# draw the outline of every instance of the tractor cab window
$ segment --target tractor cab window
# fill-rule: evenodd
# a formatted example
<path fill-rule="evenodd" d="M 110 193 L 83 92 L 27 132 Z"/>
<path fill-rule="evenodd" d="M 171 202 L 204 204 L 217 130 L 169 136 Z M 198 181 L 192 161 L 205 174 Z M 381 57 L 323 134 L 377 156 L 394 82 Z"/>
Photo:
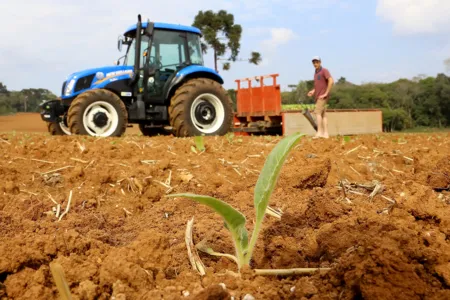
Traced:
<path fill-rule="evenodd" d="M 188 33 L 187 38 L 188 44 L 188 48 L 191 64 L 202 65 L 203 65 L 202 51 L 201 46 L 200 36 L 197 34 L 192 33 Z"/>
<path fill-rule="evenodd" d="M 170 71 L 175 72 L 177 69 L 177 67 L 187 62 L 186 55 L 185 43 L 185 39 L 180 32 L 164 30 L 155 30 L 152 45 L 156 48 L 154 53 L 152 48 L 151 56 L 155 57 L 156 61 L 159 65 L 160 70 L 166 71 Z"/>
<path fill-rule="evenodd" d="M 153 34 L 152 47 L 150 54 L 150 58 L 152 69 L 156 69 L 154 75 L 149 79 L 148 90 L 150 97 L 162 97 L 166 85 L 176 74 L 178 70 L 189 64 L 189 59 L 187 58 L 186 37 L 183 33 L 175 31 L 156 29 Z"/>
<path fill-rule="evenodd" d="M 124 65 L 129 66 L 134 66 L 135 60 L 135 55 L 136 39 L 133 39 L 132 42 L 128 48 L 126 58 L 124 62 Z M 141 39 L 141 59 L 145 51 L 148 47 L 149 39 L 150 38 L 146 36 L 142 36 Z M 143 68 L 144 61 L 142 58 L 140 61 L 140 68 Z"/>

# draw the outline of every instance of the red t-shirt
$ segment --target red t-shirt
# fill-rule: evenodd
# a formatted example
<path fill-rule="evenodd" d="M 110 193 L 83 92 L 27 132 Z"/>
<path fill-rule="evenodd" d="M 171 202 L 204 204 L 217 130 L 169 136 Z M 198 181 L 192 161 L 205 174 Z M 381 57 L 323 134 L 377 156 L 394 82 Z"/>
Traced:
<path fill-rule="evenodd" d="M 316 100 L 323 94 L 326 92 L 328 85 L 328 80 L 331 76 L 330 72 L 325 68 L 321 67 L 320 69 L 315 71 L 314 79 L 315 99 Z M 325 99 L 326 100 L 330 99 L 329 98 L 329 94 Z"/>

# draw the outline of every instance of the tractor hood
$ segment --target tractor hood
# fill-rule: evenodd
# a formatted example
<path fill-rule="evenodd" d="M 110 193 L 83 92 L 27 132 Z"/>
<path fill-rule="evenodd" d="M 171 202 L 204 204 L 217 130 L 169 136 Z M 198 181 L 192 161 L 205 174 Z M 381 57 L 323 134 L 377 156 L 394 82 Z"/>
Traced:
<path fill-rule="evenodd" d="M 102 83 L 114 81 L 119 79 L 118 77 L 126 76 L 128 78 L 132 76 L 134 70 L 133 66 L 106 66 L 104 67 L 94 68 L 76 72 L 69 75 L 63 85 L 62 94 L 62 98 L 66 98 L 73 97 L 79 94 L 88 89 L 96 87 Z"/>

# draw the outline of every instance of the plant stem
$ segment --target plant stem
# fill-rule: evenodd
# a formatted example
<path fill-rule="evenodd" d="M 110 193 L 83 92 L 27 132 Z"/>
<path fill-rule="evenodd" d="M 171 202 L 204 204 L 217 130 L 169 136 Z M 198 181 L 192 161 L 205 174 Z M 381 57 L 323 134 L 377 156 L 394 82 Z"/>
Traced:
<path fill-rule="evenodd" d="M 249 245 L 248 250 L 245 256 L 244 261 L 245 264 L 250 264 L 250 259 L 251 261 L 253 251 L 258 237 L 261 226 L 262 220 L 257 220 L 253 231 Z"/>
<path fill-rule="evenodd" d="M 291 269 L 256 269 L 254 270 L 256 275 L 267 276 L 288 276 L 302 274 L 311 274 L 317 271 L 328 271 L 332 269 L 330 268 L 295 268 Z"/>
<path fill-rule="evenodd" d="M 231 232 L 232 236 L 232 239 L 235 247 L 237 262 L 239 272 L 241 268 L 245 262 L 245 258 L 242 247 L 240 243 L 238 238 L 235 233 Z"/>

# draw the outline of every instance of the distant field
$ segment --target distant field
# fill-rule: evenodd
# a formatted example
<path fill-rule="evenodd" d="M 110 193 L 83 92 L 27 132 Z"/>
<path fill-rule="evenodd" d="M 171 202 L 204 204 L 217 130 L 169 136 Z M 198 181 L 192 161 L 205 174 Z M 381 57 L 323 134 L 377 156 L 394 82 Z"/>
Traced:
<path fill-rule="evenodd" d="M 10 132 L 14 131 L 19 132 L 47 132 L 46 122 L 42 121 L 39 113 L 17 113 L 19 114 L 4 116 L 0 116 L 0 132 Z M 136 134 L 140 133 L 138 126 L 127 128 L 126 134 Z"/>
<path fill-rule="evenodd" d="M 313 110 L 315 108 L 315 104 L 284 104 L 283 106 L 282 104 L 282 109 L 285 110 L 301 110 L 306 109 Z"/>

